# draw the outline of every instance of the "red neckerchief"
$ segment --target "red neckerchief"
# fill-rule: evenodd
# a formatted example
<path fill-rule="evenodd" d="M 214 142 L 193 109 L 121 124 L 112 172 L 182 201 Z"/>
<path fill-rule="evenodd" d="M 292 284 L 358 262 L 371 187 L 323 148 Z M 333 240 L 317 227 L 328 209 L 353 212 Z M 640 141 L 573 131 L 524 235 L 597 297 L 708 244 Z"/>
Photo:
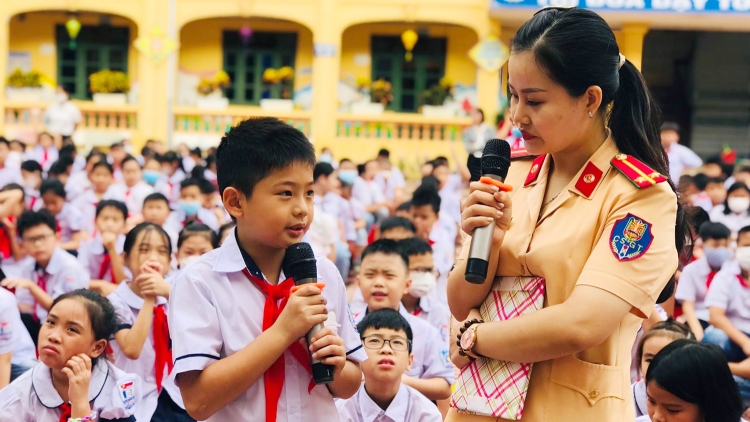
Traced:
<path fill-rule="evenodd" d="M 164 367 L 168 367 L 168 373 L 171 373 L 173 368 L 172 353 L 169 342 L 170 340 L 167 316 L 164 309 L 164 305 L 159 305 L 154 307 L 153 334 L 154 347 L 156 356 L 155 363 L 155 371 L 157 390 L 161 392 Z"/>
<path fill-rule="evenodd" d="M 419 306 L 417 306 L 414 311 L 413 314 L 415 317 L 420 315 L 423 311 Z"/>
<path fill-rule="evenodd" d="M 0 226 L 0 253 L 3 259 L 8 259 L 11 255 L 11 241 L 7 231 L 4 226 Z M 7 218 L 12 224 L 16 219 L 12 216 L 11 216 Z"/>
<path fill-rule="evenodd" d="M 44 167 L 49 158 L 47 149 L 43 149 L 43 154 L 41 166 Z"/>
<path fill-rule="evenodd" d="M 709 289 L 712 282 L 718 271 L 711 271 L 707 277 L 706 282 L 706 288 Z"/>
<path fill-rule="evenodd" d="M 72 412 L 72 408 L 70 404 L 65 402 L 59 406 L 58 407 L 62 412 L 60 417 L 59 422 L 67 422 L 68 420 L 71 416 Z"/>
<path fill-rule="evenodd" d="M 98 280 L 105 280 L 105 276 L 109 271 L 111 278 L 111 282 L 115 284 L 115 279 L 112 265 L 111 264 L 111 257 L 105 248 L 105 253 L 101 264 L 98 276 Z"/>
<path fill-rule="evenodd" d="M 242 272 L 266 297 L 263 316 L 262 330 L 265 331 L 275 323 L 286 304 L 290 294 L 290 290 L 294 285 L 293 279 L 289 278 L 275 286 L 268 283 L 264 280 L 253 276 L 246 267 Z M 277 408 L 284 382 L 285 374 L 285 367 L 283 355 L 274 362 L 264 374 L 264 387 L 266 411 L 266 422 L 277 422 Z M 311 374 L 311 365 L 308 353 L 298 342 L 294 342 L 288 349 L 299 363 Z M 308 389 L 309 394 L 316 384 L 311 379 Z M 276 303 L 281 300 L 280 306 Z"/>
<path fill-rule="evenodd" d="M 34 210 L 34 207 L 36 202 L 38 198 L 34 196 L 31 196 L 30 200 L 30 204 L 29 208 L 30 210 Z"/>
<path fill-rule="evenodd" d="M 43 268 L 41 276 L 38 271 L 36 272 L 37 278 L 37 284 L 45 293 L 47 292 L 46 277 L 46 269 L 45 271 Z M 34 302 L 34 310 L 33 319 L 38 322 L 38 317 L 36 311 L 37 305 L 38 307 L 38 303 L 35 299 Z"/>
<path fill-rule="evenodd" d="M 55 225 L 56 233 L 59 234 L 61 233 L 61 228 L 58 221 L 57 220 L 56 218 Z"/>
<path fill-rule="evenodd" d="M 743 278 L 741 274 L 737 274 L 737 276 L 736 276 L 740 283 L 744 288 L 750 288 L 750 286 L 747 281 Z"/>
<path fill-rule="evenodd" d="M 203 224 L 202 220 L 201 220 L 198 218 L 197 218 L 194 220 L 189 222 L 186 217 L 186 219 L 183 222 L 183 227 L 187 226 L 190 223 Z"/>

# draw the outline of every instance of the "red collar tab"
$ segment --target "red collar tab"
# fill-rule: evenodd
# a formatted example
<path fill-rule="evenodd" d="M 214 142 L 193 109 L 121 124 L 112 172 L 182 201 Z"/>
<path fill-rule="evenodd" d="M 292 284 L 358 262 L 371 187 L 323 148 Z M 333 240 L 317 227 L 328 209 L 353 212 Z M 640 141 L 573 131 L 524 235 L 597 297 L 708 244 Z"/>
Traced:
<path fill-rule="evenodd" d="M 583 172 L 575 184 L 575 188 L 582 193 L 585 197 L 589 198 L 600 181 L 604 172 L 597 167 L 592 162 L 588 162 Z"/>
<path fill-rule="evenodd" d="M 654 170 L 639 160 L 632 156 L 624 154 L 617 154 L 611 161 L 611 165 L 622 174 L 638 188 L 642 189 L 650 187 L 667 180 L 667 178 Z"/>
<path fill-rule="evenodd" d="M 533 162 L 528 175 L 524 184 L 525 187 L 537 180 L 543 164 L 546 157 L 546 154 L 537 157 Z"/>

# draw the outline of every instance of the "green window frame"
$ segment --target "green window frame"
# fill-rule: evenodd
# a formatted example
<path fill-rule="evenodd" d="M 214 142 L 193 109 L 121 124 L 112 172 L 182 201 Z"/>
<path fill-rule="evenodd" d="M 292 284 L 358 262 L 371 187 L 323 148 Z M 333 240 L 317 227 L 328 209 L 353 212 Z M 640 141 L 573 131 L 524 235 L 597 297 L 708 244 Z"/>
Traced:
<path fill-rule="evenodd" d="M 285 96 L 292 98 L 293 92 L 285 92 L 281 84 L 265 84 L 262 77 L 265 70 L 269 68 L 278 69 L 285 66 L 294 68 L 297 48 L 297 33 L 277 32 L 254 32 L 247 45 L 243 43 L 238 31 L 228 31 L 223 31 L 222 47 L 223 51 L 223 69 L 231 79 L 231 85 L 223 91 L 232 104 L 249 104 L 258 105 L 261 99 L 279 99 Z"/>
<path fill-rule="evenodd" d="M 89 75 L 98 71 L 106 69 L 128 73 L 128 53 L 130 38 L 129 28 L 125 27 L 99 26 L 83 26 L 80 31 L 75 41 L 75 49 L 71 44 L 71 40 L 64 25 L 56 25 L 57 60 L 57 83 L 66 87 L 73 99 L 88 100 L 92 98 L 90 90 Z"/>
<path fill-rule="evenodd" d="M 388 105 L 387 109 L 402 112 L 416 112 L 422 104 L 418 97 L 421 93 L 438 83 L 445 73 L 445 67 L 447 52 L 447 38 L 421 36 L 412 51 L 413 57 L 409 63 L 405 58 L 406 51 L 399 36 L 372 36 L 371 41 L 372 63 L 372 80 L 384 79 L 392 83 L 393 91 L 393 101 Z"/>

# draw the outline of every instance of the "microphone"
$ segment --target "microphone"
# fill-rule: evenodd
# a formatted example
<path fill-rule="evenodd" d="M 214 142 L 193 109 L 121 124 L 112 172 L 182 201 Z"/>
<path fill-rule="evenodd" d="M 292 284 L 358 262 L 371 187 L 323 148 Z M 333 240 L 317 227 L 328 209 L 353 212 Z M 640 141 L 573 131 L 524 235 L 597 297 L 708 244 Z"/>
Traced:
<path fill-rule="evenodd" d="M 495 227 L 494 220 L 489 226 L 477 228 L 473 231 L 471 245 L 464 278 L 469 282 L 475 284 L 483 284 L 487 277 L 493 234 Z M 507 175 L 509 168 L 511 151 L 510 146 L 506 141 L 498 139 L 492 139 L 485 144 L 481 161 L 481 167 L 482 177 L 480 181 L 487 184 L 501 185 Z M 509 191 L 510 187 L 497 186 L 504 191 Z"/>
<path fill-rule="evenodd" d="M 314 253 L 310 245 L 306 243 L 298 243 L 288 247 L 282 264 L 282 268 L 286 277 L 292 277 L 296 286 L 312 283 L 317 283 L 317 267 Z M 331 383 L 334 379 L 334 366 L 324 364 L 317 360 L 313 359 L 308 347 L 312 344 L 311 339 L 318 332 L 326 326 L 322 323 L 314 326 L 310 329 L 306 335 L 308 350 L 308 355 L 310 356 L 313 379 L 316 385 Z"/>

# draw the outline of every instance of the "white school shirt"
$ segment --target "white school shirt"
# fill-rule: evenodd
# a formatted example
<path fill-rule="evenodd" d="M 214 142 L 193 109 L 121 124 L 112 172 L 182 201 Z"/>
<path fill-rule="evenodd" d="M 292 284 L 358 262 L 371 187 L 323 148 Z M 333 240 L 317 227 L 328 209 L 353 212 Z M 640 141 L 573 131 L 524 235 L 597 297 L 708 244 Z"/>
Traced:
<path fill-rule="evenodd" d="M 64 136 L 71 136 L 75 129 L 76 124 L 82 122 L 82 115 L 77 106 L 70 101 L 66 101 L 62 103 L 54 103 L 47 107 L 44 113 L 45 124 L 49 133 L 54 134 L 58 134 Z"/>
<path fill-rule="evenodd" d="M 86 229 L 86 223 L 84 219 L 84 215 L 80 211 L 75 209 L 70 203 L 64 203 L 61 210 L 55 217 L 56 223 L 57 223 L 60 235 L 60 240 L 63 242 L 71 241 L 73 233 Z"/>
<path fill-rule="evenodd" d="M 705 256 L 687 265 L 683 270 L 676 290 L 675 297 L 678 301 L 690 301 L 694 302 L 695 310 L 695 314 L 698 319 L 708 322 L 710 320 L 709 311 L 705 304 L 705 299 L 708 292 L 707 283 L 707 279 L 712 270 L 707 261 Z"/>
<path fill-rule="evenodd" d="M 5 388 L 0 391 L 0 422 L 58 422 L 62 413 L 59 408 L 64 402 L 54 388 L 51 377 L 51 369 L 40 363 L 22 375 Z M 132 416 L 141 404 L 141 380 L 137 375 L 126 373 L 100 357 L 92 369 L 88 397 L 93 411 L 97 412 L 99 421 L 133 421 Z"/>
<path fill-rule="evenodd" d="M 139 214 L 142 212 L 143 204 L 146 197 L 154 192 L 154 188 L 146 183 L 145 181 L 141 180 L 129 189 L 124 183 L 119 183 L 111 186 L 105 194 L 103 198 L 106 199 L 114 199 L 125 203 L 127 207 L 129 216 Z"/>
<path fill-rule="evenodd" d="M 201 207 L 197 213 L 195 222 L 204 224 L 217 233 L 220 227 L 217 217 L 213 211 L 202 207 Z M 186 214 L 181 209 L 170 212 L 170 215 L 164 225 L 174 231 L 179 233 L 186 225 Z"/>
<path fill-rule="evenodd" d="M 645 379 L 640 379 L 631 386 L 632 393 L 635 405 L 636 418 L 644 415 L 648 415 L 647 404 L 647 397 Z"/>
<path fill-rule="evenodd" d="M 181 189 L 181 182 L 187 178 L 187 177 L 184 171 L 178 168 L 172 176 L 168 177 L 166 182 L 168 195 L 166 195 L 170 203 L 171 204 L 176 205 L 179 201 Z"/>
<path fill-rule="evenodd" d="M 0 355 L 12 352 L 11 361 L 12 364 L 20 364 L 27 361 L 36 359 L 36 349 L 32 339 L 22 321 L 18 307 L 18 303 L 14 295 L 9 291 L 0 287 Z"/>
<path fill-rule="evenodd" d="M 669 164 L 669 175 L 673 182 L 677 183 L 685 168 L 690 169 L 700 167 L 703 163 L 700 157 L 688 147 L 678 143 L 675 143 L 669 146 L 669 151 L 667 152 Z"/>
<path fill-rule="evenodd" d="M 401 384 L 397 393 L 389 405 L 387 409 L 383 410 L 374 402 L 365 389 L 365 383 L 362 383 L 356 394 L 347 400 L 338 400 L 336 404 L 341 422 L 442 422 L 442 415 L 435 405 L 414 388 Z"/>
<path fill-rule="evenodd" d="M 103 262 L 108 254 L 101 240 L 101 233 L 92 239 L 82 242 L 78 250 L 78 260 L 85 271 L 87 276 L 91 280 L 104 280 L 114 283 L 112 276 L 111 263 L 109 269 L 105 270 L 103 277 L 100 277 Z M 116 241 L 116 249 L 117 253 L 122 254 L 124 247 L 125 235 L 119 234 Z"/>
<path fill-rule="evenodd" d="M 724 214 L 725 207 L 722 203 L 713 208 L 709 214 L 710 221 L 723 224 L 729 228 L 731 232 L 735 235 L 743 228 L 750 225 L 750 210 L 742 211 L 744 212 L 738 214 L 731 212 L 728 214 Z"/>
<path fill-rule="evenodd" d="M 408 313 L 402 305 L 398 312 L 406 319 L 410 326 L 413 334 L 412 347 L 413 361 L 411 370 L 405 374 L 409 376 L 420 379 L 443 378 L 452 386 L 454 379 L 454 368 L 449 356 L 448 344 L 442 341 L 442 337 L 437 329 L 424 320 Z M 359 324 L 366 315 L 367 310 L 353 316 L 355 323 Z"/>
<path fill-rule="evenodd" d="M 412 315 L 424 320 L 437 329 L 439 332 L 444 344 L 449 345 L 450 338 L 449 327 L 451 315 L 448 306 L 440 301 L 437 296 L 431 292 L 431 293 L 419 299 L 418 307 Z"/>
<path fill-rule="evenodd" d="M 153 322 L 150 329 L 138 360 L 134 360 L 127 358 L 116 340 L 110 342 L 114 351 L 115 365 L 124 371 L 138 375 L 142 381 L 142 401 L 135 413 L 136 421 L 150 421 L 157 407 L 159 394 L 156 383 L 155 368 L 156 353 L 154 348 L 153 331 Z M 144 303 L 144 299 L 136 295 L 129 287 L 129 282 L 122 282 L 107 298 L 112 304 L 119 318 L 118 330 L 131 329 Z M 162 381 L 162 387 L 177 405 L 184 409 L 184 406 L 180 391 L 175 383 L 175 372 L 170 373 L 165 365 Z M 162 297 L 157 297 L 156 305 L 167 305 L 167 301 Z"/>
<path fill-rule="evenodd" d="M 737 267 L 730 265 L 722 269 L 714 278 L 705 300 L 705 307 L 716 307 L 725 310 L 727 317 L 733 325 L 736 328 L 744 333 L 750 333 L 750 288 L 743 287 L 738 278 L 739 272 Z"/>
<path fill-rule="evenodd" d="M 95 235 L 96 233 L 95 221 L 96 217 L 96 208 L 101 200 L 96 195 L 92 187 L 81 193 L 70 206 L 81 216 L 83 224 L 83 229 L 91 235 Z M 102 197 L 104 200 L 106 193 Z"/>
<path fill-rule="evenodd" d="M 28 279 L 40 285 L 43 279 L 46 286 L 45 292 L 54 299 L 63 294 L 77 289 L 88 288 L 89 279 L 86 272 L 75 257 L 59 247 L 56 247 L 46 268 L 42 269 L 35 266 L 28 268 L 23 278 Z M 38 320 L 43 322 L 47 316 L 48 312 L 37 303 L 35 303 L 35 314 L 38 318 Z M 27 293 L 30 294 L 27 289 L 18 289 Z"/>
<path fill-rule="evenodd" d="M 461 195 L 460 191 L 455 191 L 443 188 L 445 189 L 439 191 L 439 195 L 441 199 L 440 210 L 440 214 L 450 218 L 450 222 L 451 220 L 455 226 L 461 223 L 461 214 L 460 205 Z"/>
<path fill-rule="evenodd" d="M 40 145 L 36 145 L 31 152 L 30 159 L 38 162 L 41 166 L 45 173 L 46 173 L 54 162 L 58 160 L 59 156 L 59 152 L 53 145 L 46 149 Z"/>
<path fill-rule="evenodd" d="M 438 299 L 443 303 L 447 304 L 447 276 L 451 269 L 455 261 L 455 246 L 457 233 L 457 229 L 450 220 L 446 219 L 441 212 L 440 218 L 433 226 L 429 238 L 433 252 L 433 256 L 435 267 L 440 273 L 435 290 Z"/>
<path fill-rule="evenodd" d="M 43 208 L 44 204 L 39 191 L 40 190 L 34 189 L 24 188 L 26 208 L 27 210 L 38 211 Z"/>
<path fill-rule="evenodd" d="M 405 179 L 400 169 L 392 165 L 388 179 L 385 178 L 382 173 L 379 173 L 375 176 L 374 181 L 381 190 L 386 198 L 391 201 L 395 200 L 395 191 L 399 188 L 405 187 Z"/>
<path fill-rule="evenodd" d="M 86 191 L 92 188 L 92 185 L 87 173 L 84 171 L 71 174 L 65 186 L 66 195 L 66 199 L 68 202 L 75 203 L 78 198 Z"/>
<path fill-rule="evenodd" d="M 23 186 L 23 178 L 21 172 L 20 167 L 6 160 L 5 164 L 0 169 L 0 188 L 4 187 L 9 184 L 14 183 L 18 184 Z"/>
<path fill-rule="evenodd" d="M 173 346 L 174 370 L 176 374 L 196 370 L 201 371 L 217 360 L 234 354 L 243 349 L 262 333 L 263 313 L 266 297 L 243 273 L 246 264 L 237 242 L 234 228 L 221 247 L 208 253 L 179 273 L 175 280 L 170 296 L 169 319 Z M 277 420 L 295 422 L 337 421 L 338 415 L 332 396 L 325 386 L 316 386 L 308 395 L 309 374 L 287 349 L 283 355 L 285 362 L 285 380 L 278 406 Z M 354 362 L 365 361 L 367 356 L 348 310 L 344 283 L 335 265 L 323 257 L 316 257 L 318 278 L 327 284 L 322 294 L 327 300 L 327 310 L 335 313 L 339 325 L 338 334 L 344 341 L 348 359 Z M 261 378 L 231 403 L 212 416 L 208 421 L 261 421 L 265 419 L 264 383 Z M 254 262 L 248 262 L 250 274 L 265 278 Z M 286 279 L 282 273 L 280 280 Z"/>

